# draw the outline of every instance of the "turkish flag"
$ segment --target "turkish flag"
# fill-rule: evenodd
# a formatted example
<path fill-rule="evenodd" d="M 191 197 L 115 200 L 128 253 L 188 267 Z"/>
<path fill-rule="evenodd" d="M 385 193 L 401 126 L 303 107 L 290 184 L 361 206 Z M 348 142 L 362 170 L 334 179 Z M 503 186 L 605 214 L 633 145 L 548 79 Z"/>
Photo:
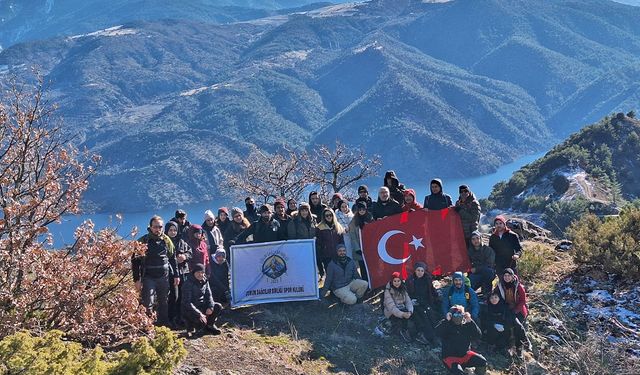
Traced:
<path fill-rule="evenodd" d="M 465 240 L 459 215 L 451 208 L 435 211 L 428 211 L 420 210 L 394 215 L 365 225 L 361 237 L 363 253 L 371 288 L 383 287 L 389 281 L 393 272 L 400 272 L 404 280 L 413 271 L 415 263 L 421 261 L 426 263 L 430 272 L 436 276 L 451 273 L 457 271 L 468 271 L 471 266 L 468 258 Z"/>

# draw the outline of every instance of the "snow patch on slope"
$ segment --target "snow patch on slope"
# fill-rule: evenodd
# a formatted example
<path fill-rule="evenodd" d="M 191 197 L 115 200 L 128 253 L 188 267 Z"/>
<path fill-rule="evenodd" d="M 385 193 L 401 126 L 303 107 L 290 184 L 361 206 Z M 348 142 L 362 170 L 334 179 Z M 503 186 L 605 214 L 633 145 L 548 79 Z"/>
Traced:
<path fill-rule="evenodd" d="M 200 87 L 195 89 L 184 91 L 179 94 L 181 96 L 191 96 L 196 95 L 208 90 L 217 90 L 221 88 L 227 88 L 233 86 L 230 84 L 213 84 L 215 85 Z"/>
<path fill-rule="evenodd" d="M 120 25 L 112 27 L 85 34 L 82 34 L 69 37 L 69 39 L 75 39 L 92 36 L 113 37 L 128 35 L 132 35 L 137 34 L 137 30 L 129 28 L 123 28 L 123 25 Z"/>

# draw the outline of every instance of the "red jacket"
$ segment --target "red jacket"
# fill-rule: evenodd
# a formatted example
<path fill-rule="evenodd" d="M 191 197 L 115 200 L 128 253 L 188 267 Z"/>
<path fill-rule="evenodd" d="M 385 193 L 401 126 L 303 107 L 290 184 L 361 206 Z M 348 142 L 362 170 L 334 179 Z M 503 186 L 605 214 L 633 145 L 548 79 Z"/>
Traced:
<path fill-rule="evenodd" d="M 405 189 L 403 193 L 403 197 L 409 195 L 413 196 L 413 203 L 411 204 L 406 204 L 403 198 L 402 207 L 403 211 L 405 211 L 416 210 L 424 208 L 418 203 L 417 203 L 415 190 L 411 189 Z"/>
<path fill-rule="evenodd" d="M 527 298 L 526 296 L 526 292 L 523 286 L 519 281 L 518 277 L 514 275 L 514 280 L 512 284 L 514 284 L 515 294 L 515 304 L 508 304 L 509 308 L 515 313 L 521 313 L 525 319 L 528 314 L 528 309 L 526 303 Z M 505 286 L 501 280 L 497 286 L 500 293 L 502 299 L 506 301 L 506 290 Z"/>

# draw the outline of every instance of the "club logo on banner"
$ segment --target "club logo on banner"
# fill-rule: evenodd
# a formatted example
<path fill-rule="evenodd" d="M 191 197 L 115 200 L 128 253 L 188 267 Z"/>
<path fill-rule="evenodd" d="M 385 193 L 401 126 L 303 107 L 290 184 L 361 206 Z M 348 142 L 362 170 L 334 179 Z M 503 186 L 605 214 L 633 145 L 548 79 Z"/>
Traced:
<path fill-rule="evenodd" d="M 315 255 L 315 240 L 294 240 L 232 246 L 230 250 L 233 261 L 231 265 L 231 282 L 232 306 L 248 305 L 264 303 L 310 300 L 318 299 L 319 295 Z"/>
<path fill-rule="evenodd" d="M 369 282 L 372 288 L 384 286 L 389 281 L 391 273 L 399 271 L 405 279 L 413 270 L 414 264 L 420 261 L 426 263 L 431 273 L 438 274 L 445 274 L 461 270 L 465 271 L 469 269 L 470 265 L 459 215 L 452 208 L 438 211 L 429 211 L 419 210 L 395 215 L 365 225 L 361 236 L 363 255 L 369 278 Z"/>

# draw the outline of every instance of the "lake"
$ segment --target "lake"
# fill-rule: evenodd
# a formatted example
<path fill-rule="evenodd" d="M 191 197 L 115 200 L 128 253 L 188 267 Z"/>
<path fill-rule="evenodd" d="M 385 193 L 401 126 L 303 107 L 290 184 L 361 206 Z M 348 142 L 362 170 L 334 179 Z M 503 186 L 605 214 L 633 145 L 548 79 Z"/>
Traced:
<path fill-rule="evenodd" d="M 121 220 L 117 219 L 115 214 L 92 214 L 64 217 L 62 223 L 49 225 L 49 229 L 54 237 L 54 245 L 58 247 L 72 243 L 74 239 L 73 234 L 76 227 L 86 220 L 92 220 L 98 230 L 108 226 L 113 227 L 117 226 L 121 235 L 128 236 L 133 226 L 137 226 L 140 233 L 144 234 L 150 218 L 154 215 L 159 215 L 164 218 L 165 222 L 173 217 L 176 207 L 172 207 L 154 211 L 126 213 L 121 213 Z M 484 198 L 488 196 L 493 186 L 498 182 L 509 179 L 514 172 L 523 166 L 543 156 L 545 152 L 529 155 L 520 158 L 499 168 L 495 173 L 467 178 L 451 179 L 443 181 L 445 192 L 452 196 L 454 202 L 458 196 L 457 191 L 458 185 L 467 184 L 478 198 Z M 231 207 L 230 202 L 215 201 L 197 204 L 181 206 L 188 214 L 188 219 L 193 223 L 201 224 L 204 212 L 210 208 L 216 215 L 218 207 L 225 206 Z M 427 185 L 429 181 L 424 181 L 422 188 L 410 186 L 415 189 L 420 203 L 427 192 Z M 235 204 L 244 209 L 244 202 L 238 202 Z M 370 192 L 374 195 L 376 190 L 370 186 Z"/>

